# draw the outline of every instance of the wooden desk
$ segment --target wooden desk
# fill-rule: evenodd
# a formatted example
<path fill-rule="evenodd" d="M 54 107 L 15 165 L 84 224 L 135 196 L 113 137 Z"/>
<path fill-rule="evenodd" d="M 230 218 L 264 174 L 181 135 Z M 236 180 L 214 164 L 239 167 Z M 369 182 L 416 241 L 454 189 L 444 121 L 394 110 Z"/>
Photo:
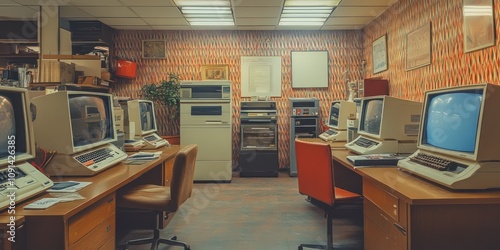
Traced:
<path fill-rule="evenodd" d="M 346 150 L 332 150 L 333 163 L 336 185 L 349 190 L 362 193 L 364 198 L 364 249 L 413 249 L 436 250 L 459 249 L 498 249 L 500 245 L 500 190 L 491 190 L 461 191 L 452 190 L 399 170 L 395 167 L 373 167 L 355 168 L 345 157 L 351 154 Z"/>
<path fill-rule="evenodd" d="M 157 159 L 141 165 L 126 165 L 121 163 L 91 177 L 65 177 L 56 181 L 70 180 L 92 182 L 92 184 L 77 192 L 86 199 L 56 204 L 45 210 L 26 210 L 22 208 L 35 200 L 46 197 L 52 197 L 47 193 L 19 204 L 16 210 L 16 216 L 24 216 L 25 221 L 26 241 L 26 249 L 49 249 L 53 250 L 64 249 L 115 249 L 115 200 L 115 192 L 127 184 L 150 183 L 164 185 L 166 181 L 164 165 L 171 161 L 179 150 L 180 146 L 162 147 L 163 154 Z"/>

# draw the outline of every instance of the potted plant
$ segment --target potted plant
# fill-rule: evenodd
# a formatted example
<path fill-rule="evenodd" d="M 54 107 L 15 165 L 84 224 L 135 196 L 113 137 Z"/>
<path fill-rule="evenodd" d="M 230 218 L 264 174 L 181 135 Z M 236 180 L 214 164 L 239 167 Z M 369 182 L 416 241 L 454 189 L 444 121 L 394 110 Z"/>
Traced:
<path fill-rule="evenodd" d="M 144 84 L 140 90 L 140 95 L 145 99 L 154 101 L 156 109 L 164 109 L 163 112 L 156 112 L 157 116 L 157 120 L 167 120 L 169 125 L 164 129 L 159 126 L 159 130 L 167 130 L 165 131 L 159 131 L 160 135 L 172 144 L 178 144 L 179 136 L 179 125 L 180 93 L 179 76 L 173 73 L 169 73 L 168 77 L 169 78 L 158 83 Z M 168 117 L 158 117 L 162 115 Z"/>

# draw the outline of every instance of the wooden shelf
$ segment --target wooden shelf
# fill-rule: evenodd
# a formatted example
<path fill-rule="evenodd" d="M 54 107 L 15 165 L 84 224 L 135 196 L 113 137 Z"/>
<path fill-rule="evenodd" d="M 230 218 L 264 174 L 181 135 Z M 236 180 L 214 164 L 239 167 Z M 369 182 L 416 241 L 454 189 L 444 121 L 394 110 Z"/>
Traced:
<path fill-rule="evenodd" d="M 38 59 L 39 55 L 37 54 L 0 54 L 0 58 L 15 58 L 32 59 Z"/>

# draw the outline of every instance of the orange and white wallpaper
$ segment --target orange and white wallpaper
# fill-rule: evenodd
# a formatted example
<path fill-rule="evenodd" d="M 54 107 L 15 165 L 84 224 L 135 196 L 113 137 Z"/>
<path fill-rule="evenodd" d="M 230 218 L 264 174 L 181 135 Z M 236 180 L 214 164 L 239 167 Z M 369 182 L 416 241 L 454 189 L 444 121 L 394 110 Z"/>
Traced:
<path fill-rule="evenodd" d="M 138 97 L 137 92 L 144 83 L 156 83 L 166 78 L 169 72 L 178 74 L 184 80 L 201 80 L 201 65 L 224 64 L 229 65 L 229 78 L 232 82 L 233 100 L 233 163 L 237 163 L 239 147 L 239 102 L 248 99 L 241 98 L 241 56 L 280 56 L 282 67 L 281 87 L 282 97 L 271 99 L 277 102 L 279 119 L 279 150 L 280 168 L 289 167 L 289 122 L 290 116 L 289 97 L 316 97 L 320 99 L 321 120 L 328 116 L 328 104 L 333 100 L 345 98 L 345 79 L 360 79 L 362 60 L 366 61 L 365 77 L 381 77 L 389 80 L 390 95 L 407 99 L 422 101 L 424 92 L 431 89 L 487 82 L 500 84 L 500 38 L 500 1 L 493 0 L 496 35 L 495 46 L 471 52 L 465 53 L 463 47 L 464 38 L 463 29 L 462 0 L 400 0 L 362 30 L 354 31 L 119 31 L 115 37 L 113 58 L 124 58 L 138 63 L 137 78 L 133 80 L 119 79 L 113 91 L 120 96 Z M 293 89 L 291 85 L 291 51 L 304 51 L 307 50 L 327 50 L 329 55 L 329 88 Z M 410 71 L 406 71 L 406 34 L 430 22 L 431 24 L 431 64 Z M 387 34 L 388 70 L 373 75 L 372 58 L 372 41 Z M 142 40 L 157 40 L 166 40 L 167 55 L 166 59 L 141 59 Z M 179 133 L 178 121 L 173 121 L 160 107 L 157 112 L 159 119 L 160 134 L 170 135 Z"/>

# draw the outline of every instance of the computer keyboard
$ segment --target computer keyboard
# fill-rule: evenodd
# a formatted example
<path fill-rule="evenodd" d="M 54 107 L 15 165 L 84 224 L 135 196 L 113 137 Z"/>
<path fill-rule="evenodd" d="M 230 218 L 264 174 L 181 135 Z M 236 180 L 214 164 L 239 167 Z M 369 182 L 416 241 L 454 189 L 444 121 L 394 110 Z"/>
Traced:
<path fill-rule="evenodd" d="M 410 161 L 418 163 L 421 165 L 435 169 L 441 171 L 453 171 L 457 169 L 458 167 L 465 168 L 468 166 L 463 164 L 462 164 L 443 158 L 423 153 L 419 153 L 409 158 Z"/>
<path fill-rule="evenodd" d="M 51 187 L 53 183 L 49 178 L 27 162 L 23 162 L 14 166 L 7 167 L 0 170 L 0 209 L 3 209 L 9 206 L 13 191 L 15 194 L 16 204 Z M 15 176 L 12 175 L 13 172 Z"/>
<path fill-rule="evenodd" d="M 361 137 L 358 137 L 354 143 L 358 146 L 365 148 L 368 148 L 374 146 L 376 146 L 380 143 L 375 141 L 374 141 Z"/>
<path fill-rule="evenodd" d="M 338 134 L 338 132 L 330 129 L 324 132 L 324 133 L 328 135 L 333 135 Z"/>
<path fill-rule="evenodd" d="M 160 138 L 156 137 L 153 133 L 153 135 L 151 135 L 143 137 L 144 140 L 151 142 L 158 140 Z"/>
<path fill-rule="evenodd" d="M 94 151 L 89 152 L 75 157 L 76 160 L 85 165 L 87 164 L 85 163 L 98 163 L 108 158 L 113 157 L 112 152 L 112 150 L 108 148 L 101 148 Z"/>
<path fill-rule="evenodd" d="M 11 170 L 9 171 L 6 169 L 2 171 L 0 171 L 0 186 L 3 186 L 3 184 L 9 181 L 9 174 L 10 174 L 12 178 L 12 174 L 14 174 L 14 179 L 22 178 L 22 177 L 26 176 L 26 172 L 25 174 L 23 171 L 16 167 L 11 167 Z"/>

